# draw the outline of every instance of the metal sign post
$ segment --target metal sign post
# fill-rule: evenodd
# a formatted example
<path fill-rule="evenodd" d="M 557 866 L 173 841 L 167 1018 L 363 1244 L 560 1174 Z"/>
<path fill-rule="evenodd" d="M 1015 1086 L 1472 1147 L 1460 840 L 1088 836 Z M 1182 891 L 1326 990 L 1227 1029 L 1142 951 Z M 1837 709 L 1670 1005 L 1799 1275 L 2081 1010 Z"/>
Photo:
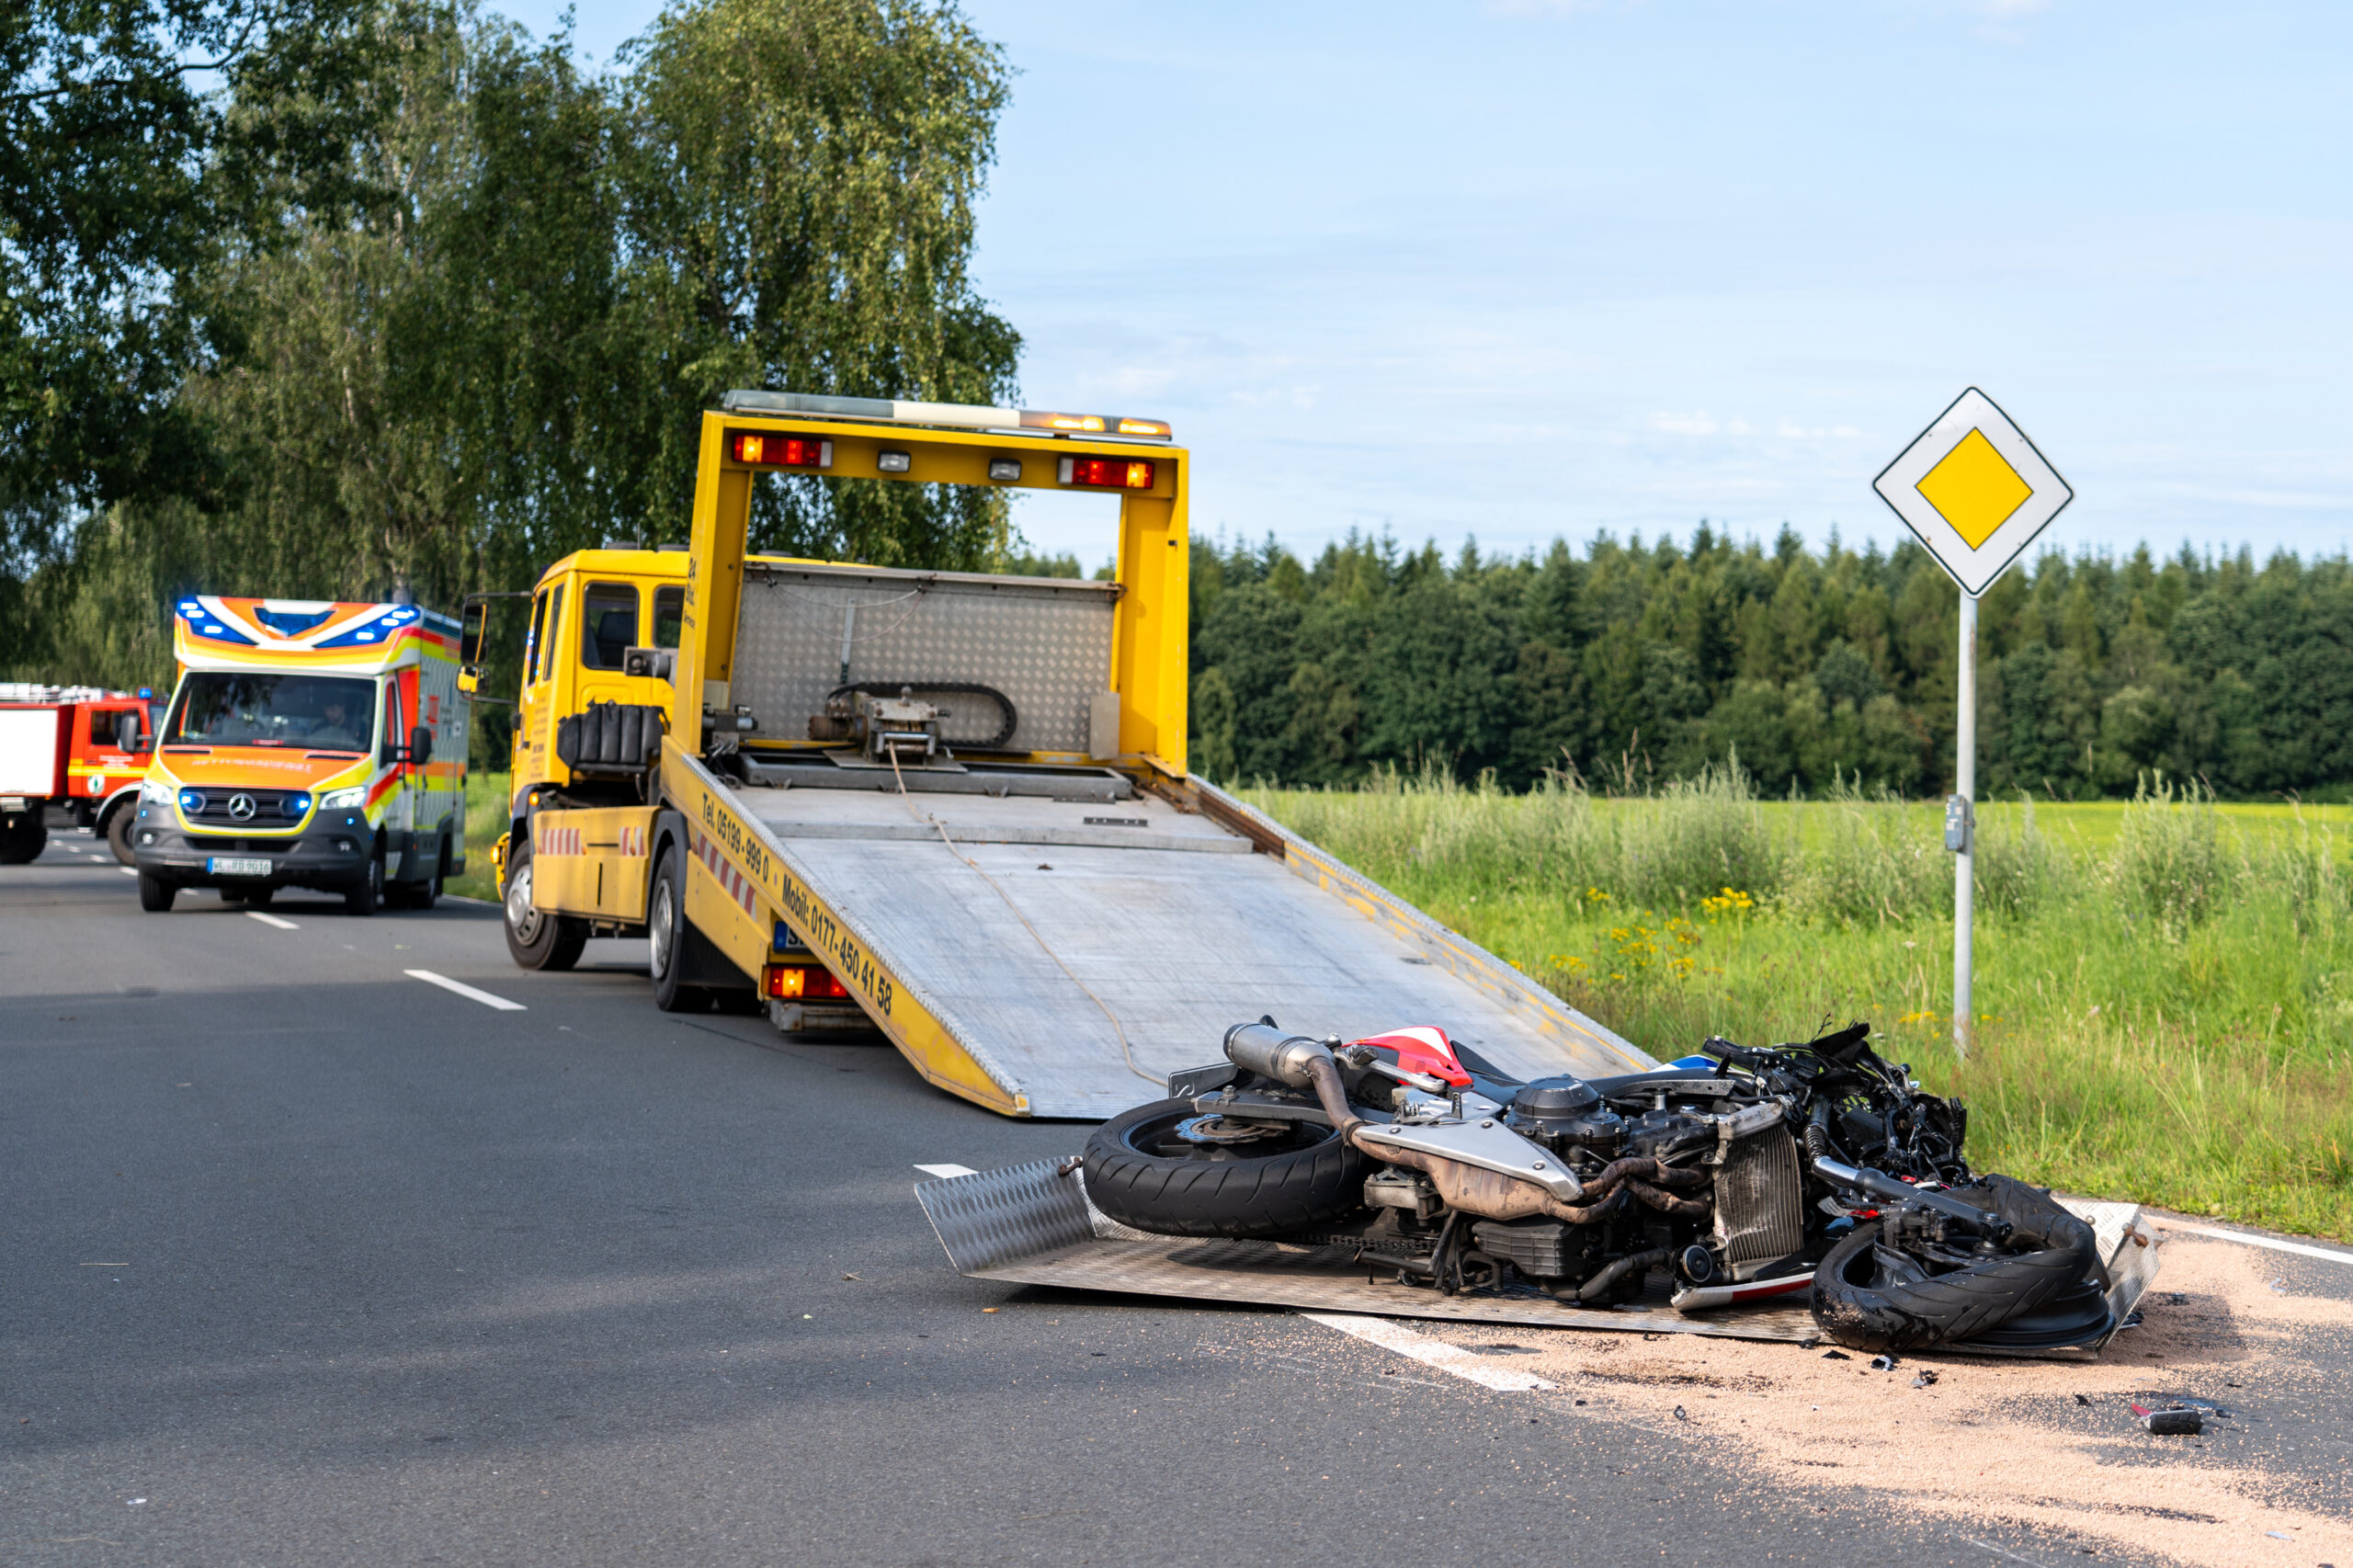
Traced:
<path fill-rule="evenodd" d="M 1953 1040 L 1957 1056 L 1965 1061 L 1972 1036 L 1974 801 L 1977 597 L 1962 592 L 1959 608 L 1958 683 L 1954 801 L 1959 810 L 1949 805 L 1948 817 L 1960 817 L 1958 835 L 1948 820 L 1947 846 L 1955 853 L 1954 923 L 1955 926 Z"/>
<path fill-rule="evenodd" d="M 1965 1060 L 1972 1037 L 1976 642 L 1978 599 L 2072 498 L 2072 491 L 2016 425 L 1976 388 L 1965 392 L 1875 479 L 1873 486 L 1960 587 L 1955 788 L 1946 805 L 1945 842 L 1956 858 L 1953 1040 L 1957 1054 Z"/>

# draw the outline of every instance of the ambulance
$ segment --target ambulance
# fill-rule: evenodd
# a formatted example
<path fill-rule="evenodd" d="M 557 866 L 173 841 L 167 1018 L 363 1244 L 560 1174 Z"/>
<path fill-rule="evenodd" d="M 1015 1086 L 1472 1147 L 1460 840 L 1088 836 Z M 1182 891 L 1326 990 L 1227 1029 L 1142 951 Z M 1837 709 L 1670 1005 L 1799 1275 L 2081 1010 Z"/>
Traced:
<path fill-rule="evenodd" d="M 132 845 L 142 909 L 167 912 L 182 888 L 216 888 L 223 901 L 260 908 L 288 886 L 340 892 L 350 914 L 370 915 L 381 906 L 429 908 L 464 864 L 464 790 L 470 709 L 456 691 L 458 622 L 412 604 L 306 601 L 191 596 L 176 606 L 175 648 L 181 673 L 142 788 Z"/>

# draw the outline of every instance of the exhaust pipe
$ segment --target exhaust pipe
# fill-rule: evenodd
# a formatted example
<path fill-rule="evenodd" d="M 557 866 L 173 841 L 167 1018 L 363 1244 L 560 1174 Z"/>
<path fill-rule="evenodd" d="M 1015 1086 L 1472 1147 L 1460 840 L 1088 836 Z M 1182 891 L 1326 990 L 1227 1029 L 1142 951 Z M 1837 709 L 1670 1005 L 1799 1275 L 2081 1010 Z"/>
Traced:
<path fill-rule="evenodd" d="M 1268 1021 L 1234 1026 L 1227 1033 L 1223 1046 L 1230 1060 L 1243 1069 L 1298 1088 L 1313 1090 L 1344 1142 L 1354 1144 L 1354 1133 L 1364 1122 L 1351 1109 L 1332 1051 L 1322 1042 L 1306 1037 L 1288 1034 Z"/>

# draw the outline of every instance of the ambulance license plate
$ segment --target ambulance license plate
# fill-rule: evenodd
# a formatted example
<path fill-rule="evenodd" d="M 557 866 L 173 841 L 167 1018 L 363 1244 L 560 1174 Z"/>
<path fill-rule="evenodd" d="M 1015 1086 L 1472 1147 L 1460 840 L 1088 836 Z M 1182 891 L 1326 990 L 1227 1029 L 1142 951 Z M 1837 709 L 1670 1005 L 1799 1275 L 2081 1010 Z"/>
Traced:
<path fill-rule="evenodd" d="M 267 877 L 272 872 L 272 862 L 267 858 L 242 858 L 212 857 L 208 859 L 208 871 L 210 875 Z"/>

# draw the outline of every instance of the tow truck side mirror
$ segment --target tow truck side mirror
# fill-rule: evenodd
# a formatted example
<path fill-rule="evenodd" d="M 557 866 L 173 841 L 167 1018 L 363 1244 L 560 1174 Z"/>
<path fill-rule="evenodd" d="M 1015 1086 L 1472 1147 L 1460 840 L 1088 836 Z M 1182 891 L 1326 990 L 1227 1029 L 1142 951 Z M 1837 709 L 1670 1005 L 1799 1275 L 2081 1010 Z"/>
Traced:
<path fill-rule="evenodd" d="M 482 653 L 486 632 L 487 605 L 480 602 L 470 602 L 464 608 L 460 646 L 460 667 L 457 678 L 457 688 L 461 695 L 472 697 L 478 691 L 482 676 Z"/>
<path fill-rule="evenodd" d="M 647 677 L 669 680 L 673 676 L 675 655 L 672 651 L 648 647 L 632 647 L 625 649 L 623 655 L 623 675 L 629 677 Z"/>

